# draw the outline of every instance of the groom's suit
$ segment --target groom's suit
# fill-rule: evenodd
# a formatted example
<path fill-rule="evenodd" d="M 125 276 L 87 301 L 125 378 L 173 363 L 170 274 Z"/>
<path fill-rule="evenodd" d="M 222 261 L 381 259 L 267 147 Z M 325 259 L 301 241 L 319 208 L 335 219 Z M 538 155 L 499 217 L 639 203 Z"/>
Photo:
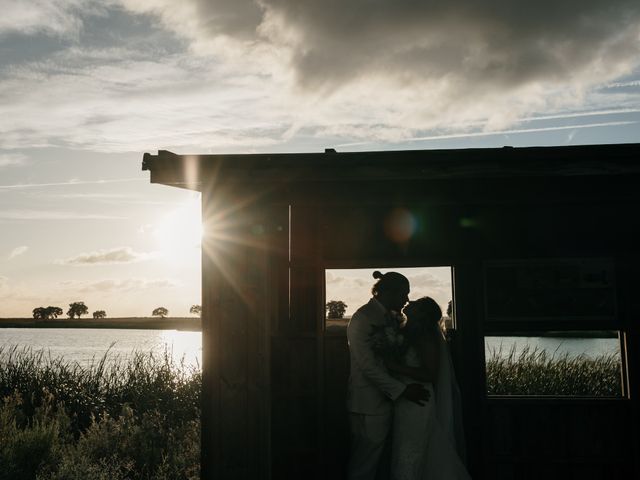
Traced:
<path fill-rule="evenodd" d="M 371 334 L 374 326 L 384 326 L 392 322 L 386 309 L 378 300 L 372 298 L 369 302 L 357 310 L 350 320 L 347 330 L 347 336 L 349 345 L 351 366 L 348 389 L 348 409 L 350 413 L 351 433 L 352 440 L 349 473 L 349 480 L 374 480 L 380 456 L 390 430 L 393 402 L 404 392 L 406 385 L 389 374 L 381 358 L 373 354 L 371 346 Z"/>

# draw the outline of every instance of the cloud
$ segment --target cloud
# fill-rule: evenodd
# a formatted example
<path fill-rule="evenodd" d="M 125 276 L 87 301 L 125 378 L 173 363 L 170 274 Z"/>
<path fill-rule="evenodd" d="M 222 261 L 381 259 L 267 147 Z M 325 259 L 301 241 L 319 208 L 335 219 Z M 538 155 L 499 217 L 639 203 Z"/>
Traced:
<path fill-rule="evenodd" d="M 47 183 L 29 184 L 31 183 L 24 184 L 0 185 L 0 190 L 16 190 L 45 187 L 56 186 L 79 185 L 91 185 L 96 184 L 98 185 L 114 183 L 136 182 L 148 182 L 148 180 L 144 178 L 126 178 L 122 179 L 86 180 L 88 181 L 79 180 L 72 180 L 64 182 Z"/>
<path fill-rule="evenodd" d="M 245 72 L 237 72 L 238 77 L 232 78 L 212 66 L 209 59 L 191 58 L 188 53 L 162 55 L 155 51 L 118 48 L 99 50 L 76 47 L 60 51 L 40 61 L 23 64 L 12 68 L 1 81 L 3 87 L 0 96 L 4 114 L 0 120 L 0 148 L 22 148 L 55 146 L 113 152 L 139 150 L 168 146 L 214 145 L 249 149 L 275 143 L 273 138 L 288 128 L 284 123 L 287 105 L 274 91 L 260 88 L 261 80 Z M 242 80 L 239 85 L 235 80 L 241 76 Z M 73 99 L 67 94 L 73 90 Z"/>
<path fill-rule="evenodd" d="M 50 220 L 54 221 L 59 220 L 117 220 L 126 219 L 126 217 L 98 214 L 63 211 L 32 210 L 0 210 L 0 221 L 5 220 L 14 221 L 18 220 L 22 221 L 45 220 Z"/>
<path fill-rule="evenodd" d="M 22 255 L 28 251 L 29 247 L 22 245 L 24 246 L 19 246 L 13 249 L 11 253 L 9 254 L 8 259 L 9 260 L 10 260 L 21 255 Z"/>
<path fill-rule="evenodd" d="M 96 252 L 84 253 L 68 258 L 55 260 L 54 263 L 58 265 L 83 266 L 103 265 L 112 264 L 124 264 L 137 262 L 146 260 L 154 257 L 155 253 L 144 253 L 136 252 L 130 247 L 119 247 L 108 250 L 101 250 Z"/>
<path fill-rule="evenodd" d="M 177 202 L 166 200 L 146 200 L 143 194 L 95 193 L 58 193 L 32 192 L 31 197 L 39 199 L 68 200 L 84 200 L 112 205 L 142 205 L 175 206 Z M 137 179 L 148 184 L 149 178 L 142 178 Z M 31 185 L 31 187 L 42 186 L 40 185 Z M 3 190 L 0 185 L 0 192 Z M 84 185 L 84 182 L 79 183 Z"/>
<path fill-rule="evenodd" d="M 137 291 L 148 289 L 165 288 L 174 288 L 180 285 L 178 281 L 171 279 L 155 279 L 151 280 L 143 278 L 129 278 L 125 279 L 106 279 L 95 281 L 70 281 L 60 282 L 60 286 L 66 290 L 70 290 L 80 293 L 87 293 L 98 292 L 103 293 Z"/>
<path fill-rule="evenodd" d="M 525 2 L 452 0 L 447 2 L 405 0 L 327 0 L 322 2 L 293 0 L 192 0 L 180 2 L 169 0 L 123 0 L 132 11 L 157 15 L 167 28 L 188 39 L 196 52 L 208 52 L 223 58 L 234 56 L 254 59 L 257 68 L 274 76 L 291 74 L 295 83 L 302 91 L 321 95 L 322 103 L 337 113 L 332 98 L 351 99 L 345 106 L 366 105 L 373 97 L 383 111 L 389 109 L 387 121 L 409 121 L 415 125 L 427 126 L 462 118 L 484 118 L 487 128 L 503 128 L 523 113 L 582 101 L 586 89 L 631 73 L 640 63 L 640 3 L 629 0 L 584 0 Z"/>
<path fill-rule="evenodd" d="M 138 233 L 143 234 L 149 233 L 150 232 L 154 232 L 155 228 L 153 224 L 143 224 L 138 227 Z"/>
<path fill-rule="evenodd" d="M 10 309 L 11 303 L 14 302 L 32 302 L 46 300 L 43 296 L 41 292 L 37 294 L 30 289 L 25 285 L 11 280 L 7 277 L 0 275 L 0 299 L 4 300 L 1 307 Z"/>
<path fill-rule="evenodd" d="M 0 154 L 0 167 L 25 165 L 27 158 L 27 156 L 22 154 Z"/>
<path fill-rule="evenodd" d="M 141 198 L 141 194 L 131 194 L 109 193 L 98 193 L 92 192 L 86 193 L 50 193 L 39 195 L 42 197 L 58 199 L 69 199 L 92 200 L 128 200 L 136 198 Z"/>
<path fill-rule="evenodd" d="M 76 33 L 82 26 L 76 13 L 77 9 L 84 4 L 88 6 L 89 2 L 78 0 L 31 0 L 27 1 L 15 0 L 3 0 L 3 12 L 0 18 L 0 34 L 11 32 L 27 34 L 43 33 L 49 35 L 64 36 Z"/>
<path fill-rule="evenodd" d="M 445 280 L 429 273 L 424 273 L 416 275 L 410 277 L 411 289 L 415 291 L 420 291 L 420 292 L 431 289 L 446 289 L 450 291 L 451 285 L 450 277 Z"/>
<path fill-rule="evenodd" d="M 492 131 L 486 131 L 461 133 L 439 134 L 427 136 L 410 137 L 402 139 L 405 142 L 413 142 L 431 140 L 453 139 L 460 138 L 482 137 L 494 135 L 506 135 L 524 133 L 546 132 L 566 130 L 571 130 L 574 136 L 577 130 L 589 128 L 608 127 L 630 125 L 636 124 L 640 122 L 636 121 L 610 121 L 608 122 L 544 127 L 525 128 L 515 129 L 511 129 Z M 365 145 L 371 142 L 353 142 L 346 144 L 338 144 L 337 147 Z"/>
<path fill-rule="evenodd" d="M 640 61 L 640 3 L 628 0 L 585 0 L 523 2 L 454 0 L 446 2 L 407 0 L 182 0 L 73 0 L 67 1 L 34 1 L 32 13 L 12 0 L 0 31 L 66 36 L 67 41 L 39 58 L 28 57 L 0 71 L 1 92 L 0 149 L 51 146 L 102 151 L 136 151 L 160 148 L 253 152 L 295 143 L 308 150 L 325 141 L 338 143 L 362 140 L 401 142 L 418 137 L 478 132 L 532 132 L 512 127 L 527 115 L 620 106 L 640 107 L 637 86 Z"/>
<path fill-rule="evenodd" d="M 640 80 L 633 80 L 635 81 L 619 82 L 615 82 L 604 86 L 604 88 L 608 88 L 612 89 L 617 88 L 639 88 L 640 86 Z"/>

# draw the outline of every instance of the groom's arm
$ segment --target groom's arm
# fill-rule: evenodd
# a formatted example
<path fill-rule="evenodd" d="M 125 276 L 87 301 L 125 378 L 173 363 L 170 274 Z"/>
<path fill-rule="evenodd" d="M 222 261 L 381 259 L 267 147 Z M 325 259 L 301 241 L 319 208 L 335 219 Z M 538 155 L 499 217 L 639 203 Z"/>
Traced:
<path fill-rule="evenodd" d="M 434 382 L 434 377 L 429 370 L 421 367 L 413 367 L 402 364 L 390 358 L 385 358 L 384 364 L 389 372 L 402 375 L 421 382 Z"/>
<path fill-rule="evenodd" d="M 350 349 L 357 366 L 366 378 L 378 388 L 384 395 L 393 400 L 395 400 L 403 394 L 406 388 L 405 384 L 391 376 L 382 363 L 377 359 L 372 350 L 370 345 L 369 338 L 371 331 L 371 324 L 368 318 L 360 312 L 356 312 L 352 318 L 347 329 L 347 335 Z"/>

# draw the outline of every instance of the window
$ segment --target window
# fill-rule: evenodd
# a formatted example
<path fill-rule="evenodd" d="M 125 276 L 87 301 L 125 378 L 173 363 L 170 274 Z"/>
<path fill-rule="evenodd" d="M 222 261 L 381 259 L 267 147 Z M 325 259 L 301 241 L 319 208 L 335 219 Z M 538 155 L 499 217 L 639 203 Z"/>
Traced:
<path fill-rule="evenodd" d="M 485 266 L 485 358 L 487 395 L 618 397 L 624 396 L 622 344 L 617 321 L 616 297 L 613 262 L 607 258 L 581 259 L 542 259 L 487 262 Z"/>
<path fill-rule="evenodd" d="M 621 350 L 618 332 L 612 331 L 558 331 L 554 332 L 539 332 L 525 336 L 485 336 L 486 382 L 487 394 L 494 395 L 621 397 L 623 393 Z"/>

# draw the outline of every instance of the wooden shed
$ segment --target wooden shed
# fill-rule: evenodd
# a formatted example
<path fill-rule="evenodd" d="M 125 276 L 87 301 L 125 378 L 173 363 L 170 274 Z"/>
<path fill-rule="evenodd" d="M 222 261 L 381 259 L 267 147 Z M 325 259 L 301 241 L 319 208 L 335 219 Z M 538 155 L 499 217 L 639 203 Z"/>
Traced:
<path fill-rule="evenodd" d="M 143 169 L 151 172 L 151 182 L 202 192 L 203 226 L 202 278 L 203 364 L 202 470 L 204 479 L 344 479 L 349 440 L 345 396 L 349 362 L 346 336 L 325 329 L 325 273 L 327 269 L 426 266 L 451 266 L 454 273 L 455 333 L 451 346 L 463 397 L 469 469 L 474 479 L 563 479 L 640 478 L 638 417 L 640 334 L 640 144 L 553 147 L 443 150 L 226 155 L 179 155 L 166 151 L 144 155 Z M 485 340 L 486 336 L 616 332 L 620 348 L 620 391 L 612 395 L 491 395 L 486 391 Z M 389 227 L 398 212 L 408 213 L 421 226 L 402 235 L 390 234 Z"/>

